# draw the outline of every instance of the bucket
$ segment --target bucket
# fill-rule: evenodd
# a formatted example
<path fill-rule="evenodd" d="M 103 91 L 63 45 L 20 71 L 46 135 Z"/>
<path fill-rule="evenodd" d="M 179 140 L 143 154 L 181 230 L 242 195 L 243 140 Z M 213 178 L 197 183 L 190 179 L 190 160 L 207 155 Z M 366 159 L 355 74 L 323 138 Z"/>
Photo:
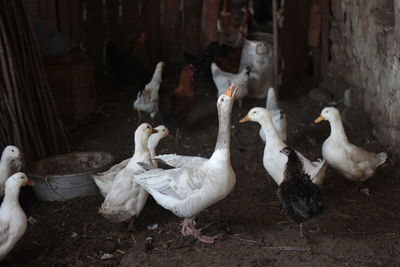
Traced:
<path fill-rule="evenodd" d="M 33 188 L 33 190 L 37 198 L 44 201 L 64 201 L 78 197 L 94 195 L 98 193 L 98 188 L 91 176 L 92 174 L 104 171 L 111 167 L 114 160 L 113 156 L 109 153 L 103 152 L 74 152 L 51 157 L 38 161 L 34 163 L 30 175 L 36 184 Z"/>
<path fill-rule="evenodd" d="M 247 36 L 243 45 L 240 65 L 239 69 L 240 71 L 247 66 L 251 66 L 251 70 L 249 78 L 249 91 L 248 95 L 251 97 L 261 98 L 265 98 L 267 94 L 267 89 L 274 85 L 273 76 L 273 60 L 272 58 L 273 42 L 272 34 L 268 33 L 263 33 L 252 33 Z"/>

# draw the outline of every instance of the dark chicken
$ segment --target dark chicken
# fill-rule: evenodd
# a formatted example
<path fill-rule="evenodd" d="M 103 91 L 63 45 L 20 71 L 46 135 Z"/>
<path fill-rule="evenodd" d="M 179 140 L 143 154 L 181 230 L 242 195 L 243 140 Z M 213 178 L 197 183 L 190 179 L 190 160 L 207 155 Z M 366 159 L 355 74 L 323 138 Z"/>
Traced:
<path fill-rule="evenodd" d="M 180 79 L 178 87 L 173 91 L 171 93 L 165 103 L 165 108 L 163 116 L 164 123 L 169 127 L 172 127 L 176 129 L 176 136 L 179 137 L 180 136 L 180 132 L 184 127 L 187 121 L 189 115 L 194 108 L 196 104 L 196 93 L 193 87 L 193 76 L 195 72 L 195 67 L 191 64 L 187 64 L 183 69 L 180 74 Z"/>
<path fill-rule="evenodd" d="M 278 188 L 278 195 L 283 204 L 283 208 L 287 215 L 300 226 L 300 235 L 303 236 L 302 229 L 302 225 L 304 221 L 318 215 L 323 211 L 324 207 L 319 187 L 312 182 L 309 175 L 304 172 L 303 162 L 301 160 L 293 149 L 289 147 L 285 147 L 280 152 L 288 156 L 285 172 L 285 176 L 283 181 Z"/>

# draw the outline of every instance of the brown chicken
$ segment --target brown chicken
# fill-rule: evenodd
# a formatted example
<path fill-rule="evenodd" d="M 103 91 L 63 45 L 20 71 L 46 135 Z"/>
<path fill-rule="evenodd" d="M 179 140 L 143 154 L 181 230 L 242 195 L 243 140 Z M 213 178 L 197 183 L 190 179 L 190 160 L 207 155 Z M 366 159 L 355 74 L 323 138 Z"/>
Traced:
<path fill-rule="evenodd" d="M 176 129 L 176 137 L 181 137 L 181 132 L 186 124 L 189 115 L 195 106 L 197 101 L 196 100 L 196 93 L 193 87 L 193 76 L 195 72 L 195 67 L 191 64 L 187 64 L 182 70 L 180 74 L 180 79 L 179 86 L 169 95 L 168 100 L 166 104 L 166 109 L 163 116 L 164 122 L 168 127 L 172 127 Z"/>

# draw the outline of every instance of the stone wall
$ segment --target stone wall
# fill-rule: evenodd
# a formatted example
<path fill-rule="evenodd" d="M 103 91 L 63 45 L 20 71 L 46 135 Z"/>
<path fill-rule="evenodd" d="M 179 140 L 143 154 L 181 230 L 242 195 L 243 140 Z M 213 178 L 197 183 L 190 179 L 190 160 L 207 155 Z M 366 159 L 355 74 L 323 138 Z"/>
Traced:
<path fill-rule="evenodd" d="M 365 0 L 331 0 L 331 28 L 330 32 L 331 50 L 331 58 L 324 77 L 334 80 L 343 80 L 352 85 L 353 91 L 357 96 L 353 99 L 360 99 L 359 103 L 370 117 L 371 121 L 374 126 L 374 133 L 379 140 L 398 156 L 400 152 L 400 0 L 381 0 L 377 1 Z M 346 88 L 332 88 L 337 93 Z"/>

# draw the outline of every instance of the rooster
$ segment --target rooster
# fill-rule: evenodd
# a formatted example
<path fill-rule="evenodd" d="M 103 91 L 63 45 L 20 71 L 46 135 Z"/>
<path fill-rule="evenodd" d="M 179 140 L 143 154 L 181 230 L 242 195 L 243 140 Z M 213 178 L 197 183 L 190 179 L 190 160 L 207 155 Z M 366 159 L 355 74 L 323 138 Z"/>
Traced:
<path fill-rule="evenodd" d="M 235 84 L 238 88 L 238 89 L 234 98 L 239 100 L 239 108 L 243 107 L 242 106 L 242 100 L 248 93 L 249 80 L 249 76 L 251 69 L 249 66 L 243 69 L 240 73 L 236 74 L 227 72 L 225 72 L 219 68 L 215 62 L 211 63 L 211 68 L 213 79 L 218 91 L 217 97 L 221 95 L 231 84 Z"/>
<path fill-rule="evenodd" d="M 285 172 L 285 176 L 283 182 L 279 185 L 278 192 L 279 197 L 283 203 L 283 207 L 288 216 L 300 226 L 300 236 L 303 236 L 302 227 L 303 222 L 310 218 L 318 215 L 323 211 L 324 207 L 319 187 L 311 181 L 310 176 L 304 172 L 304 168 L 302 160 L 298 156 L 295 150 L 289 147 L 285 147 L 280 152 L 288 156 Z"/>
<path fill-rule="evenodd" d="M 191 64 L 187 64 L 182 70 L 180 74 L 180 79 L 178 87 L 168 96 L 165 105 L 165 111 L 163 117 L 165 124 L 169 125 L 176 128 L 176 137 L 180 137 L 181 131 L 184 127 L 186 123 L 188 117 L 191 112 L 196 104 L 196 93 L 193 87 L 193 78 L 195 71 L 195 67 Z"/>
<path fill-rule="evenodd" d="M 146 85 L 143 91 L 139 91 L 136 99 L 133 105 L 134 109 L 138 112 L 139 121 L 141 121 L 141 110 L 149 114 L 150 114 L 152 121 L 157 114 L 159 110 L 159 97 L 158 93 L 162 79 L 162 73 L 164 65 L 164 62 L 160 61 L 157 65 L 152 78 L 150 82 Z"/>

